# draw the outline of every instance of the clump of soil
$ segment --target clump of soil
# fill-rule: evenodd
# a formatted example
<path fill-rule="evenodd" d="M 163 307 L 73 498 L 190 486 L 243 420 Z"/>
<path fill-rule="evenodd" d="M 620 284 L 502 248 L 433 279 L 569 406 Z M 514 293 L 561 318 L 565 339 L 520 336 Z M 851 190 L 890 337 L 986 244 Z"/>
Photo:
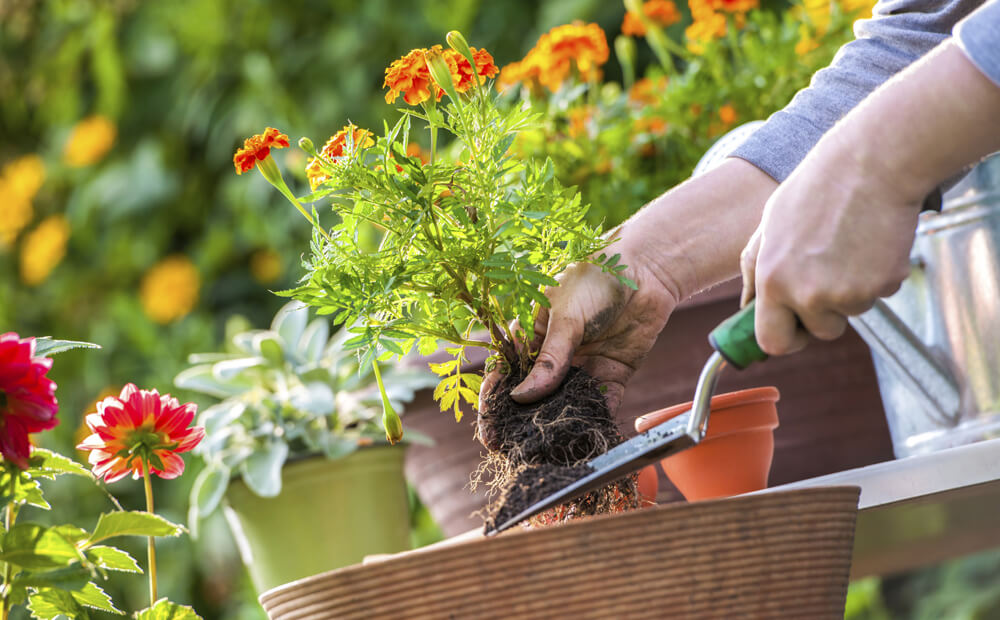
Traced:
<path fill-rule="evenodd" d="M 513 369 L 485 399 L 481 414 L 482 424 L 491 430 L 490 448 L 473 479 L 473 486 L 482 483 L 488 485 L 491 500 L 484 510 L 486 529 L 489 530 L 555 491 L 591 472 L 588 461 L 624 441 L 612 419 L 596 380 L 575 366 L 569 372 L 560 390 L 546 399 L 525 406 L 510 399 L 509 392 L 521 381 L 521 374 Z M 531 520 L 533 524 L 547 524 L 581 516 L 625 510 L 638 507 L 637 478 L 633 475 L 580 498 Z"/>

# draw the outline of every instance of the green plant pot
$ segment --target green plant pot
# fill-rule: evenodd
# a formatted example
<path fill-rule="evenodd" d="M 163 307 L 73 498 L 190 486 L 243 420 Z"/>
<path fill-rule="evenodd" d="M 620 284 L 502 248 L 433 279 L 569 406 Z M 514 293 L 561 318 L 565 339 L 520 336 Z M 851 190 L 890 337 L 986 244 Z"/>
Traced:
<path fill-rule="evenodd" d="M 282 471 L 283 484 L 281 493 L 272 499 L 256 496 L 240 479 L 231 483 L 226 494 L 225 515 L 257 592 L 264 592 L 276 586 L 341 567 L 359 563 L 367 555 L 404 551 L 410 547 L 408 499 L 403 471 L 404 448 L 387 446 L 361 449 L 345 458 L 334 460 L 317 457 L 289 464 Z"/>

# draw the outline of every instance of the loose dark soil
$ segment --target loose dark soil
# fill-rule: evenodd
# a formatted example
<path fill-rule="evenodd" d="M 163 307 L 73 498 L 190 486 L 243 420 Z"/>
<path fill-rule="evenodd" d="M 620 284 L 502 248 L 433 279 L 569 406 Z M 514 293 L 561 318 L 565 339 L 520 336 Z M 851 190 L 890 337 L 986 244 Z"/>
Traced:
<path fill-rule="evenodd" d="M 510 398 L 509 393 L 520 380 L 520 373 L 510 372 L 486 398 L 481 416 L 483 425 L 490 429 L 491 447 L 473 481 L 474 485 L 484 482 L 489 488 L 491 500 L 484 510 L 487 531 L 551 493 L 591 472 L 586 462 L 625 440 L 612 419 L 596 380 L 579 368 L 572 368 L 559 391 L 544 400 L 523 406 Z M 531 522 L 537 524 L 566 520 L 575 517 L 637 508 L 636 476 L 631 476 L 562 506 Z"/>

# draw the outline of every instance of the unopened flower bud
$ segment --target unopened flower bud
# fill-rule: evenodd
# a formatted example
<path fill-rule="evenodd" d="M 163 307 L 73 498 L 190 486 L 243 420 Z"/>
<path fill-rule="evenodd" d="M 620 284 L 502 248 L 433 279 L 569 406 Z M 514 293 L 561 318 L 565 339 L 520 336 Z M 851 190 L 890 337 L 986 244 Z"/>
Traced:
<path fill-rule="evenodd" d="M 615 38 L 614 45 L 619 63 L 621 65 L 626 86 L 630 86 L 634 82 L 637 51 L 635 42 L 631 37 L 620 35 Z"/>
<path fill-rule="evenodd" d="M 317 157 L 314 145 L 310 138 L 306 137 L 299 138 L 298 144 L 301 149 L 313 157 Z"/>
<path fill-rule="evenodd" d="M 401 421 L 399 417 L 393 409 L 390 407 L 383 412 L 382 422 L 386 433 L 386 437 L 390 444 L 396 444 L 403 438 L 403 430 Z"/>
<path fill-rule="evenodd" d="M 474 69 L 476 65 L 475 60 L 471 49 L 467 41 L 459 31 L 453 30 L 446 35 L 446 41 L 451 48 L 459 53 L 469 61 Z"/>
<path fill-rule="evenodd" d="M 644 15 L 643 6 L 643 0 L 624 0 L 624 4 L 627 11 L 634 13 L 637 15 Z"/>
<path fill-rule="evenodd" d="M 431 76 L 435 83 L 443 90 L 454 100 L 458 99 L 457 93 L 448 64 L 441 52 L 433 49 L 424 53 L 424 57 Z"/>

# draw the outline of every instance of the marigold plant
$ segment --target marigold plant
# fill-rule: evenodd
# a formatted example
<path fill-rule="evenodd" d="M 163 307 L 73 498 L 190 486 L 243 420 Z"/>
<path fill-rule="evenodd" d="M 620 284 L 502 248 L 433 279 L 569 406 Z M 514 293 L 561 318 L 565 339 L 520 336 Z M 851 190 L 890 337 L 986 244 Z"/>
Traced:
<path fill-rule="evenodd" d="M 404 109 L 402 117 L 370 146 L 364 139 L 338 156 L 324 157 L 304 138 L 299 144 L 317 160 L 323 178 L 306 201 L 330 200 L 339 220 L 329 231 L 317 227 L 302 284 L 285 293 L 314 307 L 354 334 L 343 346 L 358 350 L 363 364 L 371 364 L 381 387 L 378 361 L 408 354 L 415 347 L 428 354 L 446 342 L 450 359 L 431 366 L 443 378 L 434 393 L 442 408 L 460 417 L 462 401 L 476 407 L 481 377 L 460 371 L 468 347 L 483 347 L 495 353 L 495 360 L 505 367 L 526 370 L 531 364 L 531 352 L 514 344 L 531 340 L 536 311 L 550 304 L 543 292 L 570 263 L 588 260 L 617 275 L 624 269 L 616 257 L 598 255 L 608 242 L 599 227 L 585 223 L 586 208 L 575 191 L 558 183 L 552 161 L 518 158 L 510 148 L 520 132 L 537 125 L 538 117 L 525 110 L 503 107 L 483 79 L 497 71 L 485 52 L 469 47 L 459 33 L 449 33 L 450 55 L 437 46 L 409 53 L 387 70 L 388 101 L 402 93 L 406 102 L 420 102 L 421 110 Z M 572 69 L 588 75 L 607 59 L 607 45 L 601 29 L 580 24 L 552 31 L 543 46 L 553 53 L 546 65 L 546 81 L 553 84 Z M 431 152 L 427 163 L 408 154 L 413 122 L 425 122 L 431 133 Z M 397 441 L 403 432 L 387 398 L 383 398 L 385 428 L 390 441 Z M 459 93 L 463 78 L 454 56 L 459 55 L 473 72 L 470 89 Z M 452 138 L 447 156 L 437 148 L 435 136 L 439 130 Z M 378 243 L 369 248 L 360 230 L 377 230 Z M 434 88 L 446 94 L 448 102 L 437 105 Z"/>

